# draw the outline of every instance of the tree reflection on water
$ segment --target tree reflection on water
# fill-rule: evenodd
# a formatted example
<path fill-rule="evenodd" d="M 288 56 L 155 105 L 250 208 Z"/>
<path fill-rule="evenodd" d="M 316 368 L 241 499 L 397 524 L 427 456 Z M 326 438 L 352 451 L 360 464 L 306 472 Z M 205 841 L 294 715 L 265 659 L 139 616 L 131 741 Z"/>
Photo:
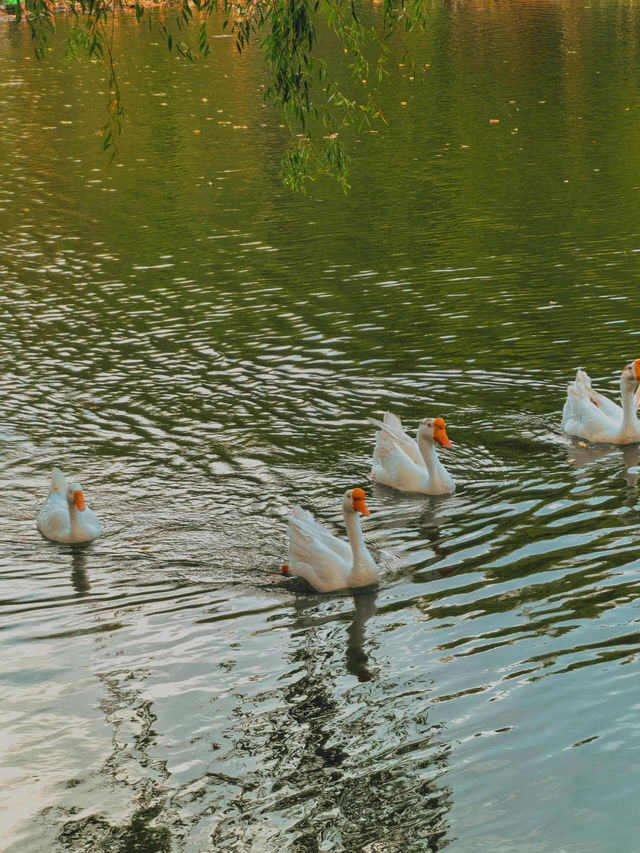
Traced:
<path fill-rule="evenodd" d="M 96 802 L 92 795 L 95 779 L 70 780 L 66 787 L 73 787 L 77 793 L 77 805 L 51 810 L 58 813 L 59 832 L 56 839 L 65 850 L 112 853 L 130 853 L 136 851 L 167 853 L 172 850 L 172 832 L 167 826 L 155 825 L 164 823 L 166 794 L 165 783 L 169 775 L 163 762 L 154 761 L 148 751 L 157 743 L 157 734 L 154 728 L 156 720 L 151 701 L 143 699 L 137 686 L 139 679 L 144 682 L 144 673 L 111 673 L 100 678 L 105 687 L 105 695 L 101 705 L 106 721 L 114 728 L 112 752 L 108 755 L 98 777 L 107 777 L 112 791 L 109 811 L 113 812 L 114 800 L 123 798 L 121 813 L 128 814 L 121 824 L 107 820 L 103 815 L 104 804 L 100 803 L 96 812 Z M 43 815 L 49 822 L 51 817 L 46 810 Z M 92 813 L 86 814 L 89 803 Z M 119 789 L 120 797 L 113 794 Z"/>
<path fill-rule="evenodd" d="M 332 850 L 437 851 L 449 842 L 447 814 L 451 806 L 451 791 L 438 780 L 448 764 L 450 745 L 442 740 L 442 727 L 429 722 L 426 706 L 418 691 L 407 690 L 395 683 L 378 660 L 371 666 L 371 649 L 366 650 L 365 625 L 376 613 L 376 591 L 353 595 L 354 610 L 344 631 L 344 595 L 318 605 L 318 596 L 301 597 L 295 604 L 298 616 L 292 627 L 295 648 L 289 682 L 270 698 L 280 702 L 267 721 L 246 717 L 235 746 L 238 753 L 260 757 L 259 767 L 244 779 L 244 789 L 235 803 L 239 807 L 233 818 L 221 821 L 212 835 L 213 849 L 317 851 Z"/>

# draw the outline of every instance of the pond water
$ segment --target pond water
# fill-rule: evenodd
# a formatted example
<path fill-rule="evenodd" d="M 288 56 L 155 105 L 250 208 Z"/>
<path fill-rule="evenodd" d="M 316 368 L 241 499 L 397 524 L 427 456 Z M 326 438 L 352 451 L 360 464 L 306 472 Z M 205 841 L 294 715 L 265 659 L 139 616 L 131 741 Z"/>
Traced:
<path fill-rule="evenodd" d="M 168 55 L 158 36 L 125 17 L 118 25 L 119 73 L 128 109 L 120 155 L 110 164 L 98 137 L 107 95 L 99 67 L 62 63 L 58 47 L 39 65 L 23 24 L 0 24 L 0 321 L 1 597 L 2 851 L 21 851 L 412 851 L 629 851 L 638 849 L 640 574 L 639 449 L 572 444 L 559 428 L 566 383 L 580 365 L 611 395 L 623 364 L 640 355 L 637 296 L 640 255 L 640 8 L 631 2 L 541 2 L 433 3 L 426 32 L 393 41 L 390 75 L 375 90 L 388 122 L 348 137 L 353 190 L 346 197 L 327 179 L 299 198 L 282 189 L 278 171 L 285 132 L 262 94 L 266 76 L 259 54 L 238 57 L 229 39 L 216 38 L 212 57 L 196 69 Z M 381 565 L 381 584 L 371 593 L 322 596 L 274 573 L 286 555 L 286 515 L 298 503 L 341 533 L 341 494 L 356 484 L 367 490 L 366 540 Z M 367 421 L 389 408 L 413 431 L 424 416 L 444 416 L 453 447 L 439 454 L 458 484 L 455 496 L 435 498 L 400 494 L 368 482 L 374 429 Z M 103 521 L 104 535 L 88 547 L 61 546 L 42 540 L 33 523 L 55 464 L 83 484 L 87 502 Z M 426 74 L 420 82 L 401 61 L 405 42 Z"/>

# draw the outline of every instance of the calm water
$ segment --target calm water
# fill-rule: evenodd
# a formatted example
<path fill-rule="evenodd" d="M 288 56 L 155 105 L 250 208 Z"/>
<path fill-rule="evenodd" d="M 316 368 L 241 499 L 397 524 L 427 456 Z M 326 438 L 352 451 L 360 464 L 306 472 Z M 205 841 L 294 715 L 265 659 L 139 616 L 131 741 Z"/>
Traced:
<path fill-rule="evenodd" d="M 1 622 L 2 851 L 26 851 L 294 851 L 590 853 L 639 850 L 640 564 L 639 450 L 573 446 L 558 428 L 566 383 L 579 365 L 612 393 L 623 363 L 640 355 L 638 292 L 640 253 L 640 9 L 631 2 L 433 4 L 427 32 L 408 41 L 426 76 L 421 84 L 400 63 L 405 40 L 395 41 L 391 74 L 377 93 L 389 123 L 351 138 L 353 192 L 346 198 L 326 180 L 301 199 L 281 189 L 277 162 L 285 139 L 276 114 L 261 101 L 265 75 L 259 55 L 238 58 L 229 39 L 216 39 L 213 57 L 196 70 L 168 56 L 159 39 L 123 20 L 119 71 L 129 111 L 120 157 L 110 166 L 98 139 L 106 93 L 96 67 L 35 62 L 24 26 L 0 24 L 0 296 Z M 285 515 L 298 502 L 338 533 L 342 491 L 364 484 L 372 513 L 364 533 L 383 570 L 375 594 L 320 596 L 272 573 L 286 555 Z M 403 496 L 367 483 L 374 431 L 365 419 L 390 408 L 414 430 L 419 417 L 442 415 L 455 446 L 441 455 L 459 485 L 454 497 Z M 54 463 L 80 482 L 106 533 L 87 548 L 46 543 L 33 524 Z"/>

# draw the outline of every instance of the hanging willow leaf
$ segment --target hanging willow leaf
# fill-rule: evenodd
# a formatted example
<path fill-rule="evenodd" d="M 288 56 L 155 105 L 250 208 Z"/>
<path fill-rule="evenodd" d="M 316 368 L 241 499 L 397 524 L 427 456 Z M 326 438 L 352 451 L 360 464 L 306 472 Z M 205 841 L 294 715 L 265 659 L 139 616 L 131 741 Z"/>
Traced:
<path fill-rule="evenodd" d="M 389 38 L 399 30 L 425 25 L 426 0 L 383 0 L 380 12 L 371 16 L 371 7 L 349 0 L 181 0 L 171 28 L 165 24 L 157 25 L 170 51 L 191 62 L 207 57 L 211 51 L 207 23 L 213 14 L 222 16 L 221 28 L 232 35 L 239 54 L 254 46 L 262 51 L 270 78 L 264 95 L 282 111 L 283 120 L 291 139 L 282 161 L 283 183 L 297 191 L 304 192 L 309 181 L 328 173 L 347 191 L 348 159 L 342 143 L 333 134 L 338 126 L 361 125 L 384 118 L 366 85 L 371 73 L 378 80 L 386 73 L 390 52 Z M 67 42 L 67 57 L 76 59 L 82 56 L 105 63 L 111 96 L 107 107 L 108 121 L 102 130 L 103 146 L 116 155 L 125 112 L 114 64 L 115 15 L 125 8 L 125 0 L 66 0 L 73 23 Z M 47 42 L 55 36 L 52 0 L 30 0 L 26 16 L 30 26 L 36 55 L 42 60 Z M 349 72 L 364 94 L 361 100 L 346 95 L 338 81 L 342 68 L 331 66 L 318 44 L 318 27 L 327 28 L 342 49 Z M 135 0 L 134 9 L 138 23 L 145 12 L 140 0 Z M 19 21 L 22 10 L 18 3 L 15 14 Z M 152 26 L 151 16 L 147 15 L 148 27 Z"/>

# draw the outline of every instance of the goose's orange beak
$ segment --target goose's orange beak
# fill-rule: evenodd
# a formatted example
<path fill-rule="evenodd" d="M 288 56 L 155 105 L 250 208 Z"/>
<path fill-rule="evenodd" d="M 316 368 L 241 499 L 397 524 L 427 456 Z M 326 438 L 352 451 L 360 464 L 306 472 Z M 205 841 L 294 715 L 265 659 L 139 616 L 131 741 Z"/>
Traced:
<path fill-rule="evenodd" d="M 352 489 L 352 506 L 354 510 L 365 516 L 369 516 L 370 512 L 365 503 L 365 492 L 359 488 Z"/>
<path fill-rule="evenodd" d="M 634 367 L 634 371 L 635 377 L 638 382 L 640 382 L 640 359 L 636 359 L 633 363 Z"/>
<path fill-rule="evenodd" d="M 433 420 L 433 440 L 442 446 L 448 448 L 452 446 L 451 442 L 448 437 L 446 432 L 444 419 L 438 417 Z"/>
<path fill-rule="evenodd" d="M 75 507 L 80 511 L 85 511 L 85 505 L 82 492 L 79 488 L 73 492 L 73 498 Z"/>

